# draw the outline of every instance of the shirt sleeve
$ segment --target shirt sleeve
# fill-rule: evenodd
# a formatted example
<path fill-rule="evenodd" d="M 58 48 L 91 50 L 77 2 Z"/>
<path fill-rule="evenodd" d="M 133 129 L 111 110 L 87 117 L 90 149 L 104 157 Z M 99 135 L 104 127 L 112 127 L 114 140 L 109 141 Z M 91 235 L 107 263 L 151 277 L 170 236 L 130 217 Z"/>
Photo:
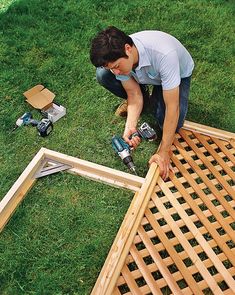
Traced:
<path fill-rule="evenodd" d="M 130 79 L 130 76 L 128 75 L 115 75 L 116 79 L 122 81 L 126 81 Z"/>
<path fill-rule="evenodd" d="M 165 55 L 161 61 L 160 66 L 160 74 L 162 85 L 163 90 L 169 90 L 174 88 L 180 85 L 181 78 L 180 77 L 180 72 L 179 59 L 176 51 L 174 50 Z"/>

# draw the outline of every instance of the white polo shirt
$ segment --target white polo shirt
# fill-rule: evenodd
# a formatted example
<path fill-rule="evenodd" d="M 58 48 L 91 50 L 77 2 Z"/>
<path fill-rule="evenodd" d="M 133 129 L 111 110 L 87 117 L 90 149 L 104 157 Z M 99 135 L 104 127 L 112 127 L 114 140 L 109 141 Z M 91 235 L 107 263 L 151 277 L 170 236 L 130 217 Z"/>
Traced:
<path fill-rule="evenodd" d="M 194 67 L 194 63 L 192 57 L 183 45 L 174 37 L 166 33 L 159 31 L 142 31 L 130 35 L 138 51 L 139 57 L 139 63 L 135 70 L 131 72 L 128 76 L 122 75 L 116 75 L 116 79 L 123 81 L 129 80 L 131 76 L 140 84 L 162 85 L 163 90 L 170 90 L 180 85 L 181 78 L 189 77 L 192 73 Z"/>

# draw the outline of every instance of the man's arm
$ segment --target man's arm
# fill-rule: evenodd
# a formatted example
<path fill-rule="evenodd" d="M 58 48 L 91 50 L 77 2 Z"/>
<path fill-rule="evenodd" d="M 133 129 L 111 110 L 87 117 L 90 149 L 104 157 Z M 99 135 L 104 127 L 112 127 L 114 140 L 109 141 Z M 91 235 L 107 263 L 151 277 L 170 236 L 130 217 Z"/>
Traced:
<path fill-rule="evenodd" d="M 169 90 L 163 90 L 163 96 L 166 108 L 165 112 L 165 116 L 163 128 L 163 134 L 161 143 L 157 153 L 150 158 L 149 165 L 153 162 L 157 162 L 160 169 L 160 173 L 161 177 L 165 180 L 168 178 L 170 170 L 173 170 L 170 163 L 170 151 L 172 143 L 174 139 L 179 117 L 179 87 Z"/>
<path fill-rule="evenodd" d="M 129 80 L 121 82 L 124 88 L 127 93 L 127 101 L 128 105 L 127 110 L 127 118 L 123 135 L 124 140 L 130 145 L 132 145 L 135 149 L 140 142 L 140 138 L 138 137 L 134 137 L 134 138 L 130 140 L 129 138 L 133 133 L 137 131 L 136 129 L 138 121 L 139 118 L 143 107 L 143 97 L 139 84 L 132 78 L 129 79 Z"/>

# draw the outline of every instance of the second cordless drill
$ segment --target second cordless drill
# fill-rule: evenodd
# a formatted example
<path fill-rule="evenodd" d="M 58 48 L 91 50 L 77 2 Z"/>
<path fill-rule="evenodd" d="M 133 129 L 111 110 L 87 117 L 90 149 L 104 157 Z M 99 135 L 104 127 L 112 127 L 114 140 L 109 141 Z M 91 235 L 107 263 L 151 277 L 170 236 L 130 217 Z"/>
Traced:
<path fill-rule="evenodd" d="M 28 112 L 24 114 L 19 118 L 17 119 L 16 124 L 13 130 L 13 131 L 19 127 L 23 126 L 32 125 L 32 126 L 37 128 L 38 134 L 43 137 L 44 137 L 50 134 L 53 129 L 53 125 L 51 121 L 48 119 L 43 118 L 41 121 L 36 121 L 38 120 L 33 119 L 32 114 L 29 112 Z"/>

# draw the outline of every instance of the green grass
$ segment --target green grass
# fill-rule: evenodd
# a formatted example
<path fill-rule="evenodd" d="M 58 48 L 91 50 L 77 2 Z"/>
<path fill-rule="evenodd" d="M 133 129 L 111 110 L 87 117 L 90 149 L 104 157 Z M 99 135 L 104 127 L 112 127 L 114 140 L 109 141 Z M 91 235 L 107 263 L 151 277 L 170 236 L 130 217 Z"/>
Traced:
<path fill-rule="evenodd" d="M 0 119 L 0 195 L 4 196 L 32 158 L 42 146 L 77 157 L 124 171 L 126 169 L 112 151 L 110 141 L 113 134 L 122 134 L 125 121 L 114 117 L 114 109 L 119 104 L 119 100 L 100 87 L 95 80 L 95 71 L 89 60 L 89 46 L 91 38 L 100 30 L 109 25 L 115 25 L 129 33 L 146 29 L 157 29 L 165 31 L 177 37 L 191 52 L 196 65 L 192 81 L 189 109 L 187 119 L 200 123 L 235 132 L 234 73 L 234 14 L 233 1 L 192 1 L 159 1 L 141 0 L 127 1 L 63 0 L 49 1 L 41 0 L 23 1 L 5 1 L 0 2 L 0 59 L 1 63 L 0 82 L 1 96 Z M 0 237 L 0 294 L 89 294 L 131 200 L 132 193 L 112 188 L 73 176 L 62 173 L 39 181 L 16 212 Z M 56 100 L 67 108 L 67 116 L 56 123 L 52 134 L 47 138 L 40 138 L 33 127 L 25 127 L 11 133 L 16 119 L 26 111 L 32 111 L 34 117 L 40 120 L 40 114 L 24 102 L 23 92 L 33 86 L 42 83 L 56 94 Z M 156 147 L 153 143 L 142 143 L 134 154 L 140 176 L 145 176 L 147 169 L 147 162 Z M 142 119 L 154 124 L 152 117 L 145 115 Z"/>
<path fill-rule="evenodd" d="M 94 185 L 89 181 L 77 178 L 74 182 L 74 176 L 63 174 L 42 179 L 35 187 L 17 212 L 12 218 L 7 228 L 1 235 L 0 246 L 4 251 L 0 256 L 1 269 L 0 273 L 1 283 L 1 294 L 69 294 L 73 293 L 80 294 L 88 294 L 90 288 L 94 282 L 111 245 L 112 238 L 120 225 L 126 208 L 130 200 L 127 193 L 119 193 L 118 189 L 99 184 Z"/>

